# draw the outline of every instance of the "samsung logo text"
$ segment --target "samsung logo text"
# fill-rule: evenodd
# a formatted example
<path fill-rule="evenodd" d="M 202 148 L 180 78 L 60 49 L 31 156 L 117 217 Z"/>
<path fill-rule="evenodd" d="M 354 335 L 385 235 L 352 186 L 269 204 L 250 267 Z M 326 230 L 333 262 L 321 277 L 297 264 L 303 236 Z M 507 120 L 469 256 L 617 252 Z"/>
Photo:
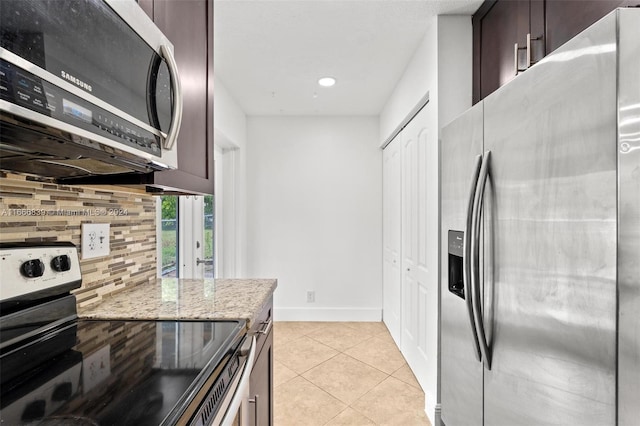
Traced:
<path fill-rule="evenodd" d="M 71 75 L 64 71 L 61 71 L 61 76 L 66 80 L 73 83 L 78 86 L 90 92 L 92 92 L 92 86 L 84 82 L 72 75 Z"/>

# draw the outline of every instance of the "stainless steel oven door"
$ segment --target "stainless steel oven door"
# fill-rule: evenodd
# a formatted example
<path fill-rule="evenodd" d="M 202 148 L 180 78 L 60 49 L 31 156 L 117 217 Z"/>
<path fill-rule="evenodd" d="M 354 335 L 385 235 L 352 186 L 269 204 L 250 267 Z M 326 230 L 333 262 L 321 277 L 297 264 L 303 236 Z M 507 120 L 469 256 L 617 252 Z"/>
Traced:
<path fill-rule="evenodd" d="M 219 426 L 249 426 L 249 415 L 248 408 L 250 393 L 249 385 L 251 372 L 255 361 L 256 343 L 256 336 L 246 337 L 246 339 L 241 350 L 243 355 L 245 355 L 245 361 L 242 368 L 242 372 L 236 375 L 219 411 L 218 414 L 210 425 Z"/>

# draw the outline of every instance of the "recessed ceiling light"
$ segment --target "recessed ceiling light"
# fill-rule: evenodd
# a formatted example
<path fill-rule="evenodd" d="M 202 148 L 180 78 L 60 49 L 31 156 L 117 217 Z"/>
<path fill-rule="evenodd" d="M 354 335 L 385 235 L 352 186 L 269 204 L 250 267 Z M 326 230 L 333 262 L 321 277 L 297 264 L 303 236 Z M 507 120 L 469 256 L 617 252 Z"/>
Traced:
<path fill-rule="evenodd" d="M 336 84 L 336 79 L 332 77 L 323 77 L 318 80 L 318 84 L 324 87 L 330 87 Z"/>

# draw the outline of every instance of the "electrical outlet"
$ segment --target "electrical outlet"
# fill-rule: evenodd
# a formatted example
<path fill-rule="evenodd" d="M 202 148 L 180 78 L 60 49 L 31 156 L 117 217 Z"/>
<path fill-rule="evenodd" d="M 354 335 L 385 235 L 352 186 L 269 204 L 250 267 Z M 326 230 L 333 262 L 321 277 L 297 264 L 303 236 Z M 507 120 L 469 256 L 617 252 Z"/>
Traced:
<path fill-rule="evenodd" d="M 85 394 L 109 376 L 111 372 L 110 369 L 110 345 L 107 345 L 83 359 L 82 365 L 83 391 Z"/>
<path fill-rule="evenodd" d="M 84 259 L 100 257 L 109 255 L 110 251 L 110 224 L 98 224 L 82 223 L 82 258 Z"/>
<path fill-rule="evenodd" d="M 315 291 L 307 291 L 307 303 L 314 303 L 315 301 Z"/>

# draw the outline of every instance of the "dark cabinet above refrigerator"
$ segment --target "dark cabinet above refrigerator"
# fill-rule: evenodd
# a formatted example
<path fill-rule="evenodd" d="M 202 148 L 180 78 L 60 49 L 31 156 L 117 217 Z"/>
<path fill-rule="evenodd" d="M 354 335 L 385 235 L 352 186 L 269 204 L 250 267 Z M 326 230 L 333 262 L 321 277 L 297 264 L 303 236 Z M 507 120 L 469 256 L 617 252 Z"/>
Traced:
<path fill-rule="evenodd" d="M 588 27 L 618 7 L 640 5 L 640 0 L 486 0 L 473 16 L 473 103 L 475 104 L 505 84 Z"/>

